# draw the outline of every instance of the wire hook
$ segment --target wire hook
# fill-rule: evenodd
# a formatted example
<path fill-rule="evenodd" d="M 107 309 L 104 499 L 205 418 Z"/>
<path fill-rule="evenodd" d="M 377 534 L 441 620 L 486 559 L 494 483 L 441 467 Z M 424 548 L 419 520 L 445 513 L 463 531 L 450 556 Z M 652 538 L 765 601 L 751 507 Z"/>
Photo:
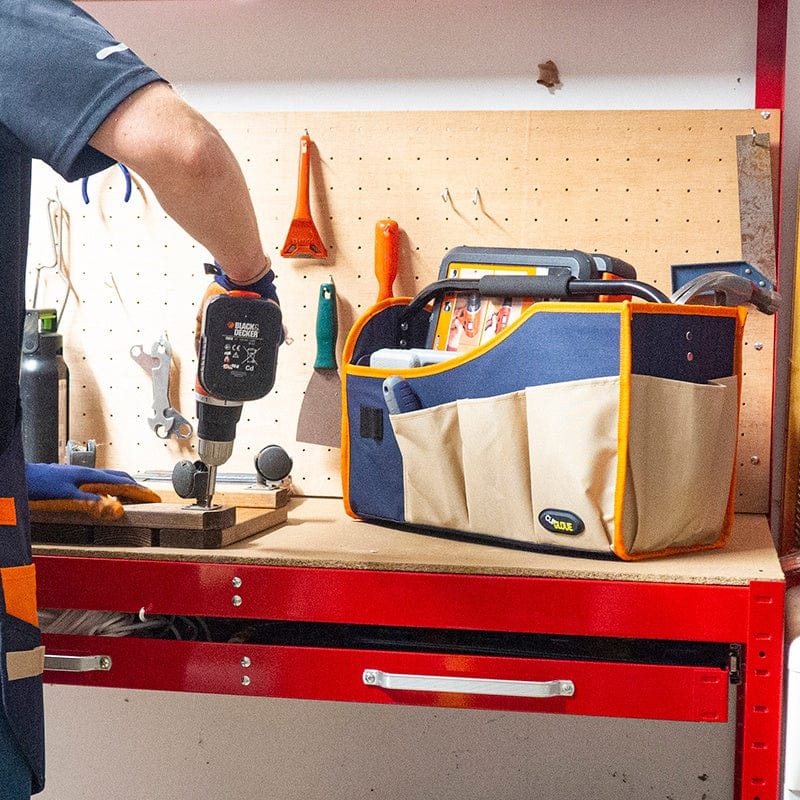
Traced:
<path fill-rule="evenodd" d="M 132 182 L 129 169 L 123 164 L 118 162 L 118 165 L 124 176 L 125 182 L 124 202 L 128 203 L 130 200 L 132 192 Z M 87 206 L 90 202 L 88 191 L 88 176 L 82 179 L 81 191 L 83 200 Z"/>

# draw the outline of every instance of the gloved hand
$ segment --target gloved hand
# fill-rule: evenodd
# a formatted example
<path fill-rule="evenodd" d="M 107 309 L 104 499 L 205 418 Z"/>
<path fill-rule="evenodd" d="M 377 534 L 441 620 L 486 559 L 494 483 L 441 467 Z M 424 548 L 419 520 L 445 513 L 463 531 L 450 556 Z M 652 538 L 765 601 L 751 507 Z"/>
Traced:
<path fill-rule="evenodd" d="M 196 320 L 195 343 L 198 351 L 202 319 L 203 309 L 210 298 L 218 294 L 223 294 L 233 291 L 244 291 L 254 293 L 267 300 L 280 304 L 274 284 L 275 275 L 270 266 L 269 258 L 265 256 L 266 260 L 265 267 L 267 271 L 255 282 L 247 285 L 234 283 L 224 272 L 216 261 L 212 264 L 204 264 L 206 273 L 214 276 L 212 281 L 208 286 L 199 305 Z M 281 337 L 281 344 L 285 339 L 285 329 Z"/>
<path fill-rule="evenodd" d="M 258 294 L 263 298 L 279 303 L 277 292 L 274 285 L 275 274 L 271 268 L 268 268 L 266 272 L 260 278 L 254 282 L 246 285 L 233 282 L 215 262 L 213 271 L 214 277 L 214 282 L 227 291 L 246 291 Z M 268 267 L 269 261 L 264 266 Z"/>
<path fill-rule="evenodd" d="M 266 261 L 264 266 L 265 272 L 255 282 L 247 284 L 236 283 L 227 276 L 217 262 L 205 265 L 207 273 L 214 276 L 214 283 L 227 292 L 234 291 L 246 291 L 255 293 L 266 299 L 279 303 L 277 292 L 274 285 L 275 275 L 270 266 L 269 258 L 265 257 Z"/>
<path fill-rule="evenodd" d="M 65 464 L 30 463 L 25 465 L 30 508 L 51 511 L 79 511 L 97 519 L 119 518 L 124 512 L 123 501 L 142 503 L 160 502 L 160 497 L 150 489 L 137 483 L 131 476 L 122 471 L 97 469 Z"/>

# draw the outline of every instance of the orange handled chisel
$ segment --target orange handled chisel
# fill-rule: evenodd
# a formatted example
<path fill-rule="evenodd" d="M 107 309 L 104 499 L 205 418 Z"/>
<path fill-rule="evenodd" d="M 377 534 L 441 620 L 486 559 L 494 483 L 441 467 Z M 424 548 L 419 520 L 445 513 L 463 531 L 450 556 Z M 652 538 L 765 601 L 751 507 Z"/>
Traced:
<path fill-rule="evenodd" d="M 377 221 L 375 228 L 375 257 L 374 266 L 379 288 L 377 302 L 393 297 L 393 284 L 398 272 L 398 261 L 399 227 L 396 221 L 389 219 Z"/>

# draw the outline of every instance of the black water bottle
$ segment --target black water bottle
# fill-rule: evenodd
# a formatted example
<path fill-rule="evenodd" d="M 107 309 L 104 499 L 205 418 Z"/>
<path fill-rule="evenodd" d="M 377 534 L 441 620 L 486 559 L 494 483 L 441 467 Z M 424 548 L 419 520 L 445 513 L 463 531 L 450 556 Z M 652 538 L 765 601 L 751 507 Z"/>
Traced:
<path fill-rule="evenodd" d="M 23 334 L 20 379 L 20 391 L 22 410 L 22 424 L 24 455 L 27 462 L 64 463 L 68 436 L 69 390 L 69 372 L 63 357 L 63 338 L 57 331 L 57 313 L 54 309 L 26 310 Z"/>

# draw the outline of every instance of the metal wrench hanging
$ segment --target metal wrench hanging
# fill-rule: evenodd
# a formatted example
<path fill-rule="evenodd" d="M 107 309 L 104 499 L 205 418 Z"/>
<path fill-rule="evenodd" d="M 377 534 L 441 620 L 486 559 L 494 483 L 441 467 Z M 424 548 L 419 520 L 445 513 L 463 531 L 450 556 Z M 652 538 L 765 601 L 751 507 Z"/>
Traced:
<path fill-rule="evenodd" d="M 130 355 L 134 360 L 151 373 L 153 388 L 153 408 L 154 416 L 148 418 L 148 423 L 159 438 L 166 439 L 173 435 L 179 439 L 189 439 L 193 433 L 193 427 L 190 421 L 185 418 L 170 404 L 169 394 L 170 369 L 172 357 L 172 349 L 166 333 L 164 331 L 158 340 L 152 344 L 149 357 L 140 345 L 136 345 L 131 348 Z"/>

